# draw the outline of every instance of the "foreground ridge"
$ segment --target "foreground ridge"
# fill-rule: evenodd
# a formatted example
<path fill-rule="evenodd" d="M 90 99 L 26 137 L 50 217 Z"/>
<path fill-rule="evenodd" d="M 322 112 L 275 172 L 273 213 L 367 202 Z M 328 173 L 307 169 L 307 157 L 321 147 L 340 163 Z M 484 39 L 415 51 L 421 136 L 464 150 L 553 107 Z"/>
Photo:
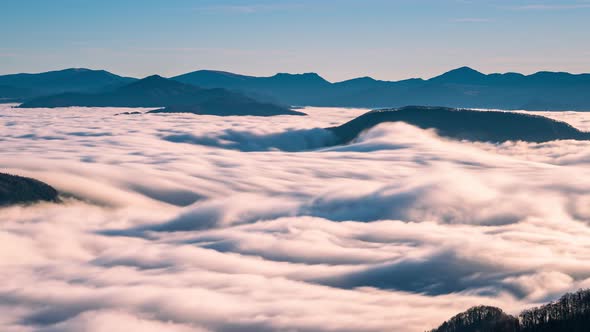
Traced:
<path fill-rule="evenodd" d="M 50 186 L 40 181 L 30 178 L 1 173 L 0 174 L 0 206 L 16 204 L 27 204 L 41 201 L 56 202 L 58 201 L 58 192 Z"/>
<path fill-rule="evenodd" d="M 485 306 L 475 306 L 453 317 L 431 332 L 554 332 L 558 331 L 579 332 L 586 332 L 590 327 L 590 288 L 572 293 L 567 293 L 558 300 L 539 307 L 528 309 L 520 313 L 518 318 L 504 313 L 500 308 Z"/>
<path fill-rule="evenodd" d="M 366 113 L 340 126 L 327 128 L 334 133 L 337 138 L 338 144 L 345 144 L 354 140 L 363 132 L 383 123 L 392 122 L 404 122 L 425 129 L 435 129 L 439 135 L 456 139 L 475 141 L 494 142 L 516 141 L 541 142 L 570 139 L 575 140 L 590 140 L 590 134 L 579 130 L 569 124 L 538 115 L 512 112 L 494 111 L 482 111 L 441 107 L 407 106 L 402 108 L 377 110 Z"/>

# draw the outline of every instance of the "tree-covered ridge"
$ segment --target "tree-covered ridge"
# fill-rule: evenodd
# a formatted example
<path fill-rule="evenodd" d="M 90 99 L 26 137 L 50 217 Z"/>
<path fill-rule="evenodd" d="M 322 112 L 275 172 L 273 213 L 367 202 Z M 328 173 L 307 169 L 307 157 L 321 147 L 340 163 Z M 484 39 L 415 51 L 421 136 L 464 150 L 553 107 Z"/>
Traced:
<path fill-rule="evenodd" d="M 0 206 L 16 204 L 25 204 L 43 201 L 58 202 L 58 192 L 50 186 L 42 182 L 35 179 L 0 173 Z"/>
<path fill-rule="evenodd" d="M 522 312 L 519 316 L 521 331 L 529 332 L 566 331 L 590 331 L 590 288 L 573 293 L 567 293 L 558 300 L 539 307 L 529 309 Z"/>
<path fill-rule="evenodd" d="M 439 328 L 432 331 L 433 332 L 468 332 L 472 331 L 485 332 L 494 332 L 517 331 L 519 324 L 518 319 L 505 313 L 499 308 L 487 306 L 476 306 L 478 307 L 473 307 L 453 317 L 442 324 Z"/>
<path fill-rule="evenodd" d="M 564 122 L 537 115 L 514 112 L 494 111 L 482 111 L 466 109 L 458 109 L 442 107 L 414 106 L 407 106 L 402 108 L 378 110 L 366 113 L 338 127 L 326 128 L 334 133 L 337 138 L 338 144 L 345 144 L 355 139 L 363 132 L 383 123 L 392 122 L 404 122 L 423 129 L 435 129 L 439 135 L 461 140 L 495 142 L 515 141 L 540 142 L 569 139 L 578 140 L 590 140 L 590 134 L 579 130 Z"/>
<path fill-rule="evenodd" d="M 557 332 L 561 331 L 576 332 L 585 332 L 590 331 L 590 289 L 586 289 L 564 295 L 558 300 L 539 307 L 524 310 L 517 318 L 507 314 L 498 308 L 486 306 L 473 307 L 453 317 L 431 332 Z"/>

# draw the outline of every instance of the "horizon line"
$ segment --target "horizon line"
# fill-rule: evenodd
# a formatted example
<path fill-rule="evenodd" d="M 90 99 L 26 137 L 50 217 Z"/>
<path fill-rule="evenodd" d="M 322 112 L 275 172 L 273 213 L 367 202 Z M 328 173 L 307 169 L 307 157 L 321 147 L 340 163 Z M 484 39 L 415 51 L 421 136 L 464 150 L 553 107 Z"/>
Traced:
<path fill-rule="evenodd" d="M 81 67 L 72 67 L 35 72 L 26 72 L 8 73 L 0 74 L 0 76 L 21 75 L 37 75 L 46 73 L 73 70 L 104 71 L 111 74 L 126 78 L 141 79 L 156 75 L 169 79 L 188 74 L 199 72 L 213 72 L 230 74 L 240 76 L 259 78 L 269 78 L 284 74 L 285 75 L 316 75 L 327 82 L 333 84 L 359 79 L 371 79 L 375 81 L 386 82 L 397 82 L 417 79 L 427 81 L 441 76 L 451 72 L 463 69 L 467 69 L 487 76 L 492 75 L 518 74 L 526 77 L 541 73 L 567 74 L 572 75 L 590 75 L 590 72 L 572 72 L 564 71 L 542 70 L 535 71 L 528 74 L 515 71 L 497 72 L 483 72 L 468 66 L 459 66 L 428 78 L 418 77 L 410 77 L 396 80 L 376 79 L 370 76 L 358 76 L 342 80 L 330 81 L 317 72 L 312 71 L 308 72 L 277 72 L 271 75 L 244 74 L 218 69 L 198 69 L 171 76 L 164 76 L 157 73 L 153 73 L 139 77 L 121 74 L 103 68 Z"/>

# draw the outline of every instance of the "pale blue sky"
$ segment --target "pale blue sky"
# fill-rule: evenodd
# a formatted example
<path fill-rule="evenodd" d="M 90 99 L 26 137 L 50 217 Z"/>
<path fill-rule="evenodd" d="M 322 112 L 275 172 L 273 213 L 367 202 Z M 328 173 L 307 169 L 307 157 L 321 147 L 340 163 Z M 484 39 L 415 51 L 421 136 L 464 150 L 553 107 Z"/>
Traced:
<path fill-rule="evenodd" d="M 104 69 L 120 74 L 140 77 L 155 73 L 170 76 L 199 69 L 215 69 L 255 75 L 271 75 L 277 72 L 317 72 L 329 80 L 336 81 L 361 76 L 392 80 L 414 77 L 431 77 L 453 68 L 466 65 L 484 72 L 516 71 L 530 73 L 541 70 L 590 72 L 590 0 L 538 1 L 470 0 L 315 0 L 268 1 L 264 0 L 37 0 L 0 0 L 0 74 L 20 72 L 36 72 L 73 67 Z"/>

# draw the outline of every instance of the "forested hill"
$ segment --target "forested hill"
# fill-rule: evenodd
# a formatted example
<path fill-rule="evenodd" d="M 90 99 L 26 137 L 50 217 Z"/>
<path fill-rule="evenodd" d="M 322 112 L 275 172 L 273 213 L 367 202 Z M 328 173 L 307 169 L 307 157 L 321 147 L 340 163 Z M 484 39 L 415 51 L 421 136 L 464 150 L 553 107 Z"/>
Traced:
<path fill-rule="evenodd" d="M 522 312 L 516 317 L 506 314 L 499 308 L 484 306 L 474 307 L 453 317 L 431 332 L 566 332 L 590 332 L 590 288 L 573 293 L 567 293 L 558 300 L 539 307 L 528 309 Z"/>

